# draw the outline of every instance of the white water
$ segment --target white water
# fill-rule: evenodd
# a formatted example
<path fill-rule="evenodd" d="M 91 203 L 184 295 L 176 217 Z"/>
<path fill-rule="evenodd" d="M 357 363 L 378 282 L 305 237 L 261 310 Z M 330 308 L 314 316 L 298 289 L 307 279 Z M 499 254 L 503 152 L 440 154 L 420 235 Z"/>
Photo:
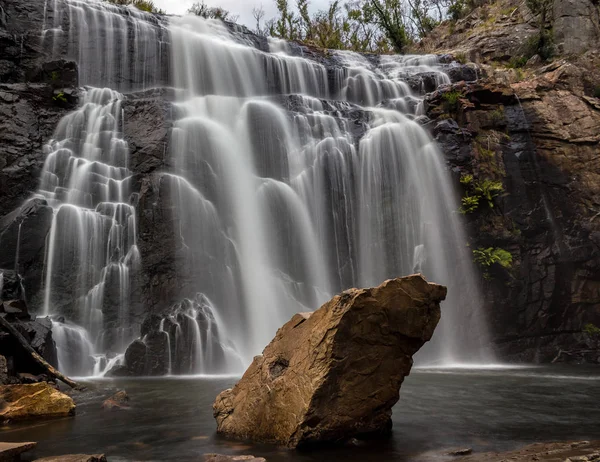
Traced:
<path fill-rule="evenodd" d="M 195 17 L 171 18 L 167 29 L 154 16 L 94 1 L 48 0 L 43 43 L 59 54 L 64 53 L 80 62 L 80 83 L 114 88 L 87 88 L 79 109 L 63 119 L 50 143 L 39 192 L 56 209 L 47 247 L 44 314 L 62 315 L 86 331 L 86 337 L 61 328 L 59 348 L 78 337 L 83 351 L 91 343 L 89 373 L 97 374 L 122 361 L 125 348 L 138 334 L 140 320 L 131 319 L 131 280 L 139 270 L 141 257 L 137 248 L 136 196 L 132 188 L 128 146 L 123 137 L 123 105 L 126 97 L 114 90 L 146 89 L 162 83 L 162 69 L 170 69 L 170 81 L 177 88 L 167 170 L 160 175 L 160 190 L 169 192 L 180 292 L 176 300 L 163 300 L 165 307 L 200 294 L 208 302 L 195 305 L 189 300 L 163 317 L 159 331 L 166 333 L 166 373 L 206 374 L 236 372 L 266 345 L 277 329 L 296 312 L 315 309 L 337 292 L 352 286 L 376 286 L 386 279 L 422 271 L 428 279 L 449 286 L 449 294 L 435 338 L 420 354 L 421 364 L 487 363 L 492 359 L 485 349 L 488 339 L 482 304 L 458 209 L 458 201 L 440 151 L 415 118 L 422 110 L 422 96 L 413 90 L 422 74 L 433 75 L 437 85 L 449 82 L 434 56 L 388 56 L 370 59 L 355 53 L 333 51 L 329 67 L 299 56 L 297 47 L 271 39 L 263 52 L 242 32 L 231 32 L 224 24 Z M 163 51 L 168 41 L 172 61 L 165 64 Z M 113 358 L 104 369 L 107 353 Z"/>
<path fill-rule="evenodd" d="M 421 106 L 421 99 L 405 81 L 421 73 L 433 73 L 439 85 L 450 81 L 439 69 L 436 57 L 386 56 L 376 66 L 357 53 L 336 52 L 339 67 L 331 84 L 325 66 L 287 53 L 291 50 L 279 41 L 270 41 L 271 54 L 247 45 L 244 35 L 230 32 L 222 23 L 189 17 L 171 19 L 174 83 L 181 90 L 171 152 L 179 180 L 173 199 L 184 218 L 184 229 L 203 232 L 183 239 L 193 260 L 202 261 L 203 274 L 190 264 L 183 272 L 198 274 L 198 283 L 219 307 L 232 305 L 210 281 L 227 281 L 227 287 L 235 290 L 235 304 L 239 309 L 222 317 L 231 337 L 248 362 L 294 312 L 316 308 L 336 292 L 352 286 L 374 286 L 388 278 L 412 273 L 416 264 L 430 280 L 449 285 L 450 293 L 436 339 L 421 356 L 426 362 L 488 361 L 481 344 L 486 340 L 484 320 L 478 317 L 480 298 L 454 193 L 442 156 L 429 136 L 414 119 Z M 348 113 L 358 108 L 350 103 L 361 104 L 370 115 L 364 136 L 357 145 Z M 196 200 L 189 200 L 189 188 L 193 189 Z M 333 105 L 318 98 L 337 100 Z M 293 101 L 293 111 L 284 108 Z"/>

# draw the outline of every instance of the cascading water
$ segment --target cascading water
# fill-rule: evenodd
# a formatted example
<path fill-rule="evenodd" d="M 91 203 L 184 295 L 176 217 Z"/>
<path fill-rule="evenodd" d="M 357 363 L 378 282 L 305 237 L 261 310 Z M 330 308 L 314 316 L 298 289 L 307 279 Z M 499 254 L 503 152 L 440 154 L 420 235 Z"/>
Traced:
<path fill-rule="evenodd" d="M 180 287 L 177 299 L 162 300 L 165 307 L 186 298 L 162 313 L 158 324 L 140 338 L 164 362 L 154 373 L 172 374 L 239 372 L 294 312 L 313 310 L 335 293 L 350 287 L 376 285 L 385 279 L 421 271 L 431 280 L 449 286 L 449 295 L 435 339 L 420 354 L 420 362 L 441 363 L 490 360 L 485 354 L 486 328 L 479 309 L 481 301 L 453 189 L 440 152 L 416 118 L 421 114 L 424 78 L 438 86 L 450 81 L 435 56 L 369 56 L 337 51 L 324 58 L 303 58 L 301 47 L 278 40 L 259 40 L 240 29 L 197 17 L 170 18 L 166 28 L 154 16 L 95 1 L 47 0 L 43 45 L 78 62 L 81 84 L 113 88 L 85 88 L 79 109 L 64 118 L 50 144 L 39 193 L 56 210 L 47 245 L 44 314 L 53 315 L 61 365 L 69 374 L 96 374 L 126 361 L 125 348 L 140 332 L 140 320 L 131 318 L 131 281 L 139 270 L 136 195 L 123 128 L 123 92 L 145 89 L 170 81 L 176 89 L 168 161 L 158 183 L 169 203 Z M 172 57 L 168 64 L 164 57 L 167 47 Z"/>
<path fill-rule="evenodd" d="M 52 225 L 47 243 L 44 308 L 44 315 L 61 315 L 83 327 L 101 350 L 122 351 L 133 338 L 129 318 L 130 273 L 139 266 L 140 255 L 136 243 L 136 229 L 135 194 L 131 194 L 131 173 L 128 169 L 128 147 L 122 136 L 121 94 L 109 89 L 89 89 L 83 94 L 81 108 L 64 118 L 55 132 L 55 139 L 48 144 L 49 151 L 42 174 L 39 193 L 55 210 Z M 57 340 L 59 352 L 64 349 L 63 358 L 74 356 L 73 350 L 81 350 L 81 354 L 90 361 L 93 351 L 89 351 L 87 335 L 66 335 L 70 330 L 59 323 L 54 323 L 61 334 Z M 104 319 L 105 304 L 117 305 L 115 319 Z M 75 363 L 79 364 L 78 370 L 85 370 L 78 359 Z"/>
<path fill-rule="evenodd" d="M 457 209 L 457 200 L 437 147 L 415 118 L 422 106 L 422 97 L 411 88 L 425 73 L 439 85 L 450 81 L 433 56 L 387 56 L 371 61 L 358 53 L 336 52 L 337 69 L 332 73 L 322 64 L 294 55 L 284 41 L 270 41 L 270 51 L 260 51 L 241 33 L 232 32 L 220 22 L 188 17 L 171 19 L 174 84 L 181 90 L 171 150 L 178 180 L 172 197 L 181 215 L 179 226 L 191 258 L 184 272 L 197 274 L 199 287 L 215 300 L 218 309 L 238 309 L 224 315 L 225 326 L 240 350 L 247 352 L 246 362 L 270 340 L 276 329 L 295 312 L 315 308 L 336 292 L 352 286 L 373 286 L 388 278 L 420 270 L 431 279 L 450 286 L 450 294 L 435 342 L 420 356 L 428 362 L 453 362 L 476 357 L 485 338 L 485 323 L 477 316 L 480 299 Z M 366 114 L 362 137 L 355 136 L 359 123 L 353 116 L 358 112 Z"/>

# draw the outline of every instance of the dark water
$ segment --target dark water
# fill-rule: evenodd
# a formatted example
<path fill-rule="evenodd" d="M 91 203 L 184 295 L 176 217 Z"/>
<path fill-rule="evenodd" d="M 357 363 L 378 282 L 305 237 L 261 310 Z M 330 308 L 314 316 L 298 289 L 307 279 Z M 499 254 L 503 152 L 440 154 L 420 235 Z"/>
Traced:
<path fill-rule="evenodd" d="M 228 441 L 216 435 L 211 406 L 216 394 L 236 382 L 236 378 L 185 378 L 104 380 L 89 382 L 90 391 L 75 396 L 78 406 L 76 417 L 17 427 L 2 427 L 0 434 L 1 441 L 39 441 L 36 457 L 72 453 L 106 453 L 112 461 L 201 460 L 200 455 L 210 452 L 230 454 L 251 454 L 265 457 L 270 461 L 408 461 L 433 460 L 434 456 L 426 452 L 452 447 L 466 446 L 483 451 L 512 449 L 530 442 L 577 439 L 600 439 L 600 368 L 568 367 L 563 366 L 504 370 L 414 370 L 402 387 L 400 401 L 394 410 L 394 432 L 390 441 L 324 451 L 300 452 Z M 132 409 L 113 413 L 101 409 L 102 400 L 110 396 L 118 388 L 126 389 L 131 399 Z"/>

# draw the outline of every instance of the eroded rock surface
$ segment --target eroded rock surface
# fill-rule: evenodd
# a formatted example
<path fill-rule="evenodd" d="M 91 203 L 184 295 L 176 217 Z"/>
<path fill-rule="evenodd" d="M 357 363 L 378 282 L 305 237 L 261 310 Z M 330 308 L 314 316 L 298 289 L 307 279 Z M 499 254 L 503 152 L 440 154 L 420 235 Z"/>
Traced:
<path fill-rule="evenodd" d="M 75 403 L 71 398 L 52 387 L 47 382 L 24 385 L 9 385 L 0 387 L 0 419 L 5 420 L 16 421 L 43 418 L 52 418 L 69 416 L 75 413 Z"/>
<path fill-rule="evenodd" d="M 387 281 L 377 288 L 348 290 L 337 296 L 314 312 L 297 314 L 281 328 L 261 356 L 257 356 L 235 388 L 223 391 L 217 398 L 213 407 L 219 433 L 236 438 L 282 444 L 291 447 L 327 442 L 338 442 L 354 437 L 384 435 L 391 429 L 391 408 L 399 400 L 399 389 L 413 362 L 412 357 L 431 337 L 440 318 L 440 303 L 446 296 L 446 287 L 428 283 L 420 274 Z"/>

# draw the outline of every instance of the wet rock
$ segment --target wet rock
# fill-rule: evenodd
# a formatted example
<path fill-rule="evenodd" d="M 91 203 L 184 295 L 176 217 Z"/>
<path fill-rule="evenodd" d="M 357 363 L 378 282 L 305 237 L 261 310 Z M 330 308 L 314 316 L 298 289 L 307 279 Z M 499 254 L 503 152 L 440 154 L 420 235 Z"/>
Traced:
<path fill-rule="evenodd" d="M 49 418 L 62 417 L 74 415 L 75 411 L 75 404 L 71 398 L 52 387 L 46 382 L 27 385 L 8 385 L 0 387 L 0 399 L 4 402 L 4 406 L 0 411 L 0 418 L 5 420 L 16 421 L 43 418 Z"/>
<path fill-rule="evenodd" d="M 33 295 L 40 289 L 42 280 L 46 238 L 52 224 L 53 211 L 45 200 L 36 198 L 25 202 L 22 206 L 3 216 L 0 209 L 0 246 L 3 250 L 0 254 L 0 268 L 18 268 L 20 273 L 27 276 L 17 282 L 18 277 L 12 273 L 7 273 L 11 298 L 19 299 L 24 298 L 25 293 Z M 22 181 L 28 181 L 32 189 L 36 187 L 37 179 L 26 180 L 21 178 Z M 2 174 L 0 171 L 0 195 L 4 196 L 2 192 Z M 28 174 L 34 175 L 34 171 L 29 171 Z M 0 123 L 0 133 L 2 132 Z"/>
<path fill-rule="evenodd" d="M 232 455 L 209 454 L 205 454 L 203 458 L 204 462 L 258 462 L 267 462 L 266 458 L 251 456 L 253 455 L 238 455 L 230 456 Z"/>
<path fill-rule="evenodd" d="M 17 378 L 21 384 L 31 384 L 43 382 L 48 382 L 49 379 L 45 374 L 35 375 L 27 373 L 17 373 Z"/>
<path fill-rule="evenodd" d="M 583 462 L 600 460 L 600 441 L 595 441 L 591 442 L 586 441 L 582 442 L 539 443 L 533 444 L 517 450 L 500 453 L 486 453 L 474 454 L 458 459 L 462 462 L 502 462 L 506 461 L 517 462 L 529 462 L 533 461 L 548 462 Z"/>
<path fill-rule="evenodd" d="M 446 297 L 446 287 L 426 282 L 420 274 L 384 282 L 380 287 L 369 289 L 350 289 L 337 296 L 313 313 L 297 314 L 281 328 L 261 356 L 257 356 L 235 388 L 223 391 L 217 398 L 213 406 L 218 432 L 230 437 L 281 444 L 291 447 L 387 435 L 391 428 L 391 408 L 399 400 L 399 388 L 412 366 L 412 357 L 431 337 L 440 317 L 440 303 Z"/>
<path fill-rule="evenodd" d="M 26 303 L 22 300 L 11 300 L 0 303 L 0 313 L 3 313 L 7 315 L 7 319 L 21 319 L 28 320 L 32 317 L 29 315 Z"/>
<path fill-rule="evenodd" d="M 464 456 L 469 455 L 474 451 L 470 448 L 460 448 L 458 449 L 454 449 L 450 450 L 445 454 L 452 456 Z"/>
<path fill-rule="evenodd" d="M 146 360 L 147 348 L 143 341 L 138 339 L 131 343 L 127 349 L 125 355 L 125 363 L 132 376 L 140 376 L 144 375 L 146 366 Z"/>
<path fill-rule="evenodd" d="M 104 401 L 102 405 L 103 409 L 108 410 L 120 410 L 129 408 L 129 397 L 125 391 L 121 390 L 111 397 Z"/>
<path fill-rule="evenodd" d="M 16 461 L 20 460 L 20 455 L 35 448 L 37 443 L 33 442 L 15 443 L 8 443 L 0 442 L 0 461 Z"/>
<path fill-rule="evenodd" d="M 1 289 L 0 296 L 0 303 L 4 300 L 20 300 L 24 298 L 23 287 L 23 279 L 15 270 L 0 269 L 0 285 Z"/>
<path fill-rule="evenodd" d="M 18 319 L 14 317 L 7 317 L 7 319 L 29 342 L 34 349 L 39 354 L 48 362 L 56 368 L 58 364 L 57 352 L 55 343 L 52 337 L 52 326 L 51 321 L 47 318 L 39 318 L 32 320 L 22 319 Z M 15 377 L 15 381 L 18 373 L 26 373 L 36 375 L 42 374 L 46 371 L 38 365 L 21 346 L 14 337 L 0 328 L 0 354 L 6 357 L 8 365 L 9 375 Z"/>
<path fill-rule="evenodd" d="M 47 458 L 36 459 L 36 462 L 107 462 L 107 459 L 105 455 L 101 454 L 93 455 L 75 454 L 73 455 L 69 455 L 46 457 Z"/>
<path fill-rule="evenodd" d="M 127 366 L 123 365 L 116 365 L 106 373 L 107 378 L 108 377 L 128 377 L 132 376 L 132 374 Z"/>
<path fill-rule="evenodd" d="M 0 385 L 5 385 L 9 383 L 8 366 L 6 358 L 4 356 L 0 355 Z"/>

